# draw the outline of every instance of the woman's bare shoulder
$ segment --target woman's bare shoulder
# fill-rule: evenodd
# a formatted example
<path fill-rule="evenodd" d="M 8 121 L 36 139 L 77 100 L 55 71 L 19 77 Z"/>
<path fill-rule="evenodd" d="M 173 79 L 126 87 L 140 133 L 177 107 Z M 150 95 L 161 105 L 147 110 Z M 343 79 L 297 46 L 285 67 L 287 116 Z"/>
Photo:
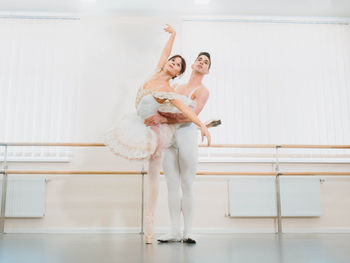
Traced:
<path fill-rule="evenodd" d="M 175 92 L 179 94 L 183 94 L 185 90 L 186 86 L 185 84 L 176 84 L 176 87 Z"/>

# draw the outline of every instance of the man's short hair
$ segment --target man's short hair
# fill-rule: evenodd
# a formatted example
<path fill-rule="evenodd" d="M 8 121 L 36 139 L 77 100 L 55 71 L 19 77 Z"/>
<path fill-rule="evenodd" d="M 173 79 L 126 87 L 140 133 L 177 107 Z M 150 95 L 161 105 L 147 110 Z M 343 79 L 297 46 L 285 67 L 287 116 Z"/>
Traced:
<path fill-rule="evenodd" d="M 200 57 L 202 55 L 206 56 L 209 60 L 209 68 L 208 66 L 209 70 L 211 66 L 211 58 L 209 53 L 207 52 L 200 52 L 196 59 L 198 59 L 198 57 Z"/>

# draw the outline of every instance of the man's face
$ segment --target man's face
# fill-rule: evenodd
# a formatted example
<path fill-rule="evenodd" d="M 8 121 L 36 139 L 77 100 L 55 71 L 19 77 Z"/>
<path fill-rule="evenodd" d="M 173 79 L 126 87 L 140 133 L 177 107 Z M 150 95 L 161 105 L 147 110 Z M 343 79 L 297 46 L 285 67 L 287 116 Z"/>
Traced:
<path fill-rule="evenodd" d="M 197 58 L 192 66 L 192 69 L 197 72 L 203 74 L 208 74 L 209 72 L 209 58 L 207 56 L 203 55 L 202 55 Z"/>

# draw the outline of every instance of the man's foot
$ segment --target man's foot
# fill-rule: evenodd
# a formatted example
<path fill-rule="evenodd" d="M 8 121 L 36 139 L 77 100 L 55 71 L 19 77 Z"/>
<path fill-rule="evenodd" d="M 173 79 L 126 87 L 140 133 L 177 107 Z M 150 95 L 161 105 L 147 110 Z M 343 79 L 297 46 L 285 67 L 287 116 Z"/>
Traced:
<path fill-rule="evenodd" d="M 182 240 L 183 243 L 194 244 L 196 244 L 196 241 L 191 237 L 189 236 L 191 235 L 184 235 L 183 239 Z"/>
<path fill-rule="evenodd" d="M 194 239 L 190 238 L 185 238 L 187 239 L 183 239 L 182 242 L 185 243 L 192 244 L 196 244 L 196 241 Z"/>
<path fill-rule="evenodd" d="M 157 240 L 161 243 L 180 242 L 182 241 L 182 237 L 181 234 L 165 234 L 167 235 L 160 236 Z"/>

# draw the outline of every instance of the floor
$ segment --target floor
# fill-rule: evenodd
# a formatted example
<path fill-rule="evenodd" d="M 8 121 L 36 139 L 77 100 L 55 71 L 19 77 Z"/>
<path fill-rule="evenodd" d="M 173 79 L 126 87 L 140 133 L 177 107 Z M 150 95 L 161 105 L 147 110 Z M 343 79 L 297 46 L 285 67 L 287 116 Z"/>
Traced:
<path fill-rule="evenodd" d="M 219 263 L 232 262 L 243 263 L 248 262 L 261 263 L 265 262 L 272 263 L 350 263 L 350 234 L 284 234 L 280 236 L 273 234 L 208 234 L 194 235 L 198 243 L 194 245 L 179 243 L 144 245 L 141 235 L 135 234 L 5 234 L 0 236 L 0 263 L 59 263 L 77 263 L 82 262 L 86 263 L 95 262 L 99 263 L 110 262 L 143 262 L 161 263 L 172 262 Z"/>

